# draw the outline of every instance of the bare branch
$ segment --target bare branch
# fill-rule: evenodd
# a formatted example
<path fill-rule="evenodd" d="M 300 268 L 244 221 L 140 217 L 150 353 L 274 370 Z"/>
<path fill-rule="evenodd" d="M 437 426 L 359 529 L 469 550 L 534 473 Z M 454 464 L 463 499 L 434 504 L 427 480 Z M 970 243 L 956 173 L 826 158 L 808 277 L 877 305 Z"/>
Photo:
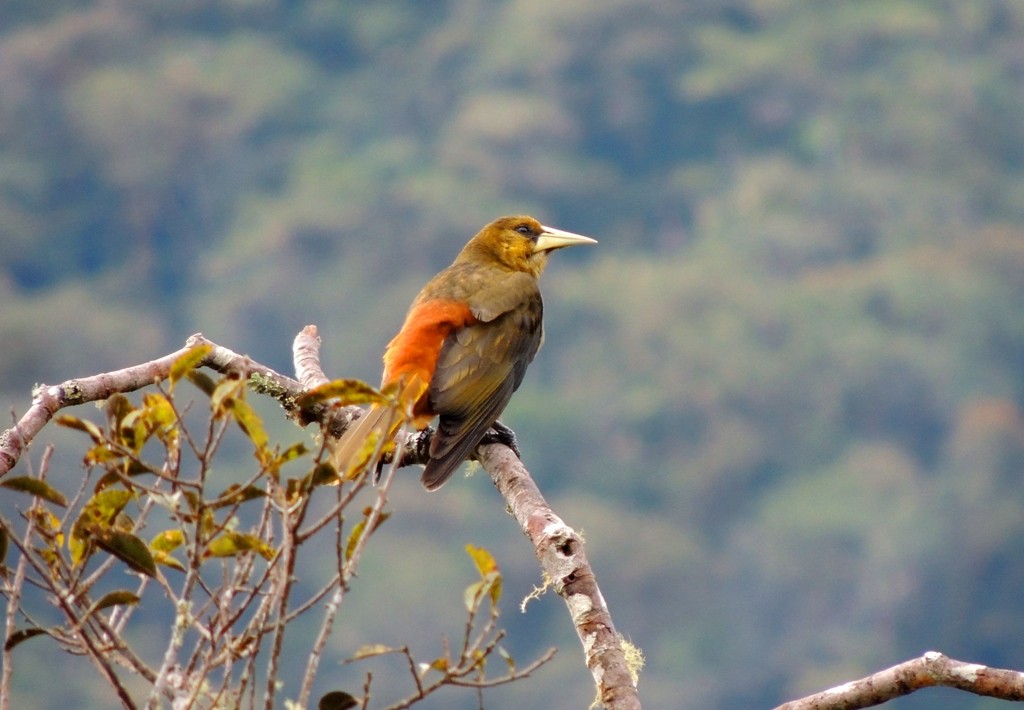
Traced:
<path fill-rule="evenodd" d="M 177 358 L 186 353 L 194 345 L 188 344 L 180 350 L 144 364 L 80 379 L 72 379 L 55 386 L 39 385 L 34 389 L 32 406 L 14 427 L 0 434 L 0 477 L 11 470 L 20 457 L 24 449 L 61 408 L 104 399 L 115 393 L 133 391 L 167 378 L 171 366 Z"/>
<path fill-rule="evenodd" d="M 296 337 L 293 342 L 293 361 L 297 377 L 305 390 L 310 390 L 329 382 L 320 365 L 319 352 L 321 342 L 315 325 L 307 325 Z"/>
<path fill-rule="evenodd" d="M 935 651 L 930 651 L 918 658 L 912 659 L 864 678 L 846 683 L 814 695 L 780 705 L 774 710 L 852 710 L 876 706 L 926 687 L 939 686 L 955 688 L 980 695 L 1015 701 L 1024 701 L 1024 672 L 994 668 L 955 660 Z"/>
<path fill-rule="evenodd" d="M 553 581 L 556 592 L 566 601 L 575 628 L 583 646 L 587 664 L 596 683 L 601 701 L 608 710 L 622 710 L 640 708 L 636 687 L 625 657 L 619 635 L 615 631 L 610 614 L 585 554 L 583 540 L 548 505 L 522 463 L 508 447 L 500 444 L 489 444 L 478 449 L 479 460 L 507 502 L 511 512 L 533 544 L 545 575 Z"/>

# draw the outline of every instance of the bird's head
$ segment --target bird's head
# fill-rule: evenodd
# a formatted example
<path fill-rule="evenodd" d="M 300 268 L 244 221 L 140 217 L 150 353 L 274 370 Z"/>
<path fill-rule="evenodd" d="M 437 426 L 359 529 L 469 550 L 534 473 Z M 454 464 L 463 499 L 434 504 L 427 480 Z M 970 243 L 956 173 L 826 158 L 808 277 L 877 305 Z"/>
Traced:
<path fill-rule="evenodd" d="M 537 219 L 527 216 L 506 216 L 498 219 L 483 228 L 465 247 L 463 255 L 475 258 L 486 258 L 497 262 L 509 269 L 531 273 L 537 277 L 545 266 L 548 253 L 558 249 L 576 245 L 597 243 L 595 239 L 542 225 Z"/>

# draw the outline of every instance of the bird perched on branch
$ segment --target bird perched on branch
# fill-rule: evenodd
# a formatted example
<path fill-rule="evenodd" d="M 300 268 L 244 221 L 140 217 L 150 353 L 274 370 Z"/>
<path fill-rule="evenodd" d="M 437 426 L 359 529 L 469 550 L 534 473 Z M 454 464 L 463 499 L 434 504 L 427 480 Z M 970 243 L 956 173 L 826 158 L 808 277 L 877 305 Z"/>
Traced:
<path fill-rule="evenodd" d="M 422 484 L 429 490 L 437 490 L 472 452 L 503 411 L 543 341 L 542 315 L 543 307 L 538 281 L 550 252 L 568 246 L 597 243 L 594 239 L 548 227 L 529 216 L 508 216 L 488 224 L 466 244 L 453 263 L 428 282 L 413 301 L 401 330 L 391 341 L 384 354 L 382 389 L 398 392 L 397 406 L 375 405 L 339 441 L 331 458 L 337 470 L 345 471 L 351 459 L 371 437 L 392 437 L 405 422 L 423 430 L 436 415 L 440 421 L 429 448 L 429 458 L 422 475 Z"/>

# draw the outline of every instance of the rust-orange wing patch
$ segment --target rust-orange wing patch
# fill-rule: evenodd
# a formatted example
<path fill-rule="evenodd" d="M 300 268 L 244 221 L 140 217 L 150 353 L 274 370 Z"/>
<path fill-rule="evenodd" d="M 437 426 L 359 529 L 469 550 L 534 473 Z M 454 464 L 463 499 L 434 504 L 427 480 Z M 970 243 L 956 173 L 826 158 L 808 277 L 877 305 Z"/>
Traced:
<path fill-rule="evenodd" d="M 415 376 L 426 384 L 432 380 L 444 341 L 452 331 L 477 322 L 466 302 L 446 299 L 432 299 L 415 304 L 411 309 L 402 328 L 389 344 L 384 355 L 384 372 L 382 384 L 386 385 L 402 380 L 409 382 Z M 423 395 L 412 409 L 417 418 L 424 418 L 428 421 L 436 414 L 430 410 L 428 398 Z M 416 426 L 427 423 L 416 421 Z"/>

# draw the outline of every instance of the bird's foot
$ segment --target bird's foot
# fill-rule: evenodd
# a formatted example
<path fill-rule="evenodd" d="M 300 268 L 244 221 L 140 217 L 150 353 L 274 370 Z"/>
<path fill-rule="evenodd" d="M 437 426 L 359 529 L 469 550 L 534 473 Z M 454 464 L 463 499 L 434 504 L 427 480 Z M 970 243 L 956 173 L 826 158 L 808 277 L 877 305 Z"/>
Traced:
<path fill-rule="evenodd" d="M 518 441 L 514 431 L 499 421 L 495 421 L 490 428 L 485 434 L 481 440 L 481 444 L 489 444 L 498 443 L 503 444 L 512 450 L 516 457 L 521 459 L 521 453 L 518 445 Z"/>
<path fill-rule="evenodd" d="M 426 463 L 429 459 L 429 447 L 435 431 L 433 427 L 427 427 L 418 431 L 403 431 L 398 434 L 393 445 L 385 448 L 375 465 L 372 481 L 375 486 L 381 479 L 386 466 L 392 465 L 396 456 L 398 457 L 398 467 L 419 463 Z"/>

